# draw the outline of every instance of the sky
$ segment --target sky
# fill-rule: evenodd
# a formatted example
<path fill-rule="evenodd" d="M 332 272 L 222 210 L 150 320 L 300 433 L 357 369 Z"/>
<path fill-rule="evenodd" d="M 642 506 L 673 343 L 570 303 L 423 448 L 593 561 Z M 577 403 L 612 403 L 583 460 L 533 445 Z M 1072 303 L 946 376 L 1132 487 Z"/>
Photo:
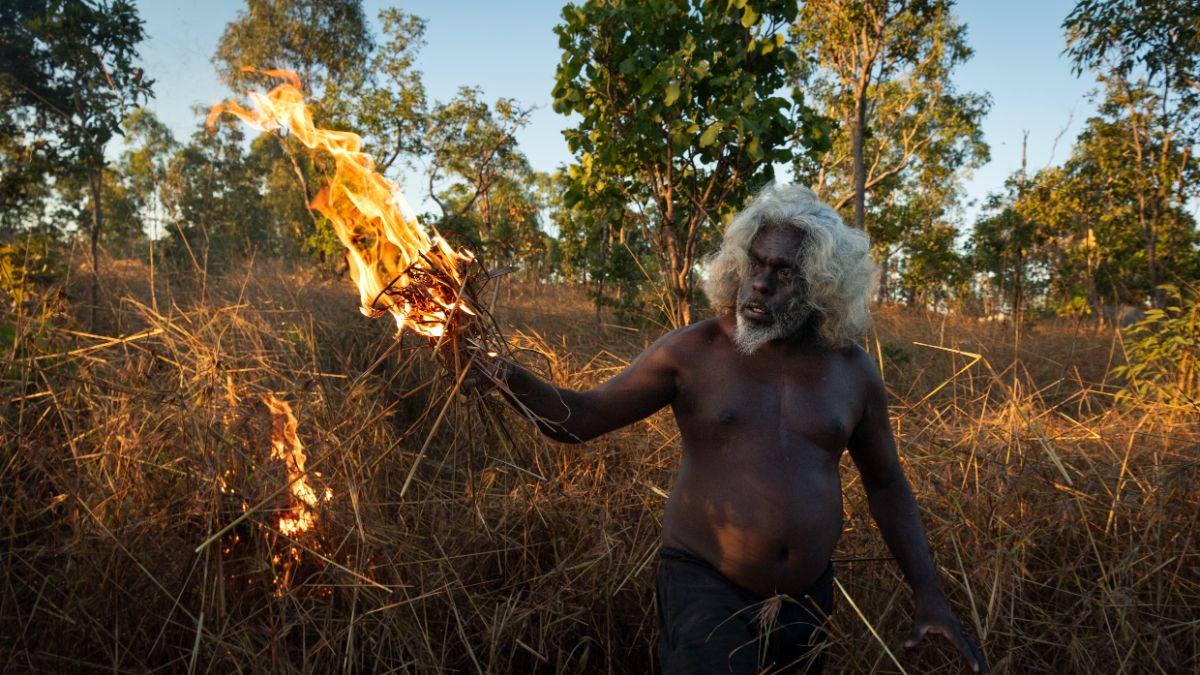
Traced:
<path fill-rule="evenodd" d="M 1073 142 L 1095 107 L 1088 94 L 1096 87 L 1090 75 L 1075 78 L 1063 53 L 1064 42 L 1061 24 L 1074 3 L 1063 0 L 961 0 L 955 8 L 976 54 L 956 71 L 953 79 L 959 91 L 986 92 L 992 97 L 992 108 L 982 124 L 986 141 L 991 147 L 991 160 L 967 179 L 966 225 L 987 193 L 1000 190 L 1006 177 L 1019 168 L 1023 133 L 1028 132 L 1028 163 L 1030 172 L 1065 160 Z M 428 20 L 426 43 L 416 62 L 431 100 L 449 100 L 461 86 L 480 86 L 487 101 L 507 96 L 535 109 L 528 126 L 518 134 L 518 142 L 535 169 L 549 172 L 571 160 L 562 132 L 571 120 L 552 111 L 553 77 L 561 56 L 553 29 L 559 21 L 563 0 L 525 0 L 521 3 L 450 0 L 419 0 L 397 4 L 366 0 L 366 13 L 373 19 L 384 6 L 394 6 Z M 148 37 L 139 50 L 148 76 L 155 79 L 155 97 L 147 106 L 182 139 L 189 137 L 202 117 L 192 108 L 207 107 L 229 96 L 210 60 L 225 26 L 244 8 L 244 0 L 138 0 L 137 4 Z M 415 186 L 404 191 L 418 211 L 427 210 Z"/>

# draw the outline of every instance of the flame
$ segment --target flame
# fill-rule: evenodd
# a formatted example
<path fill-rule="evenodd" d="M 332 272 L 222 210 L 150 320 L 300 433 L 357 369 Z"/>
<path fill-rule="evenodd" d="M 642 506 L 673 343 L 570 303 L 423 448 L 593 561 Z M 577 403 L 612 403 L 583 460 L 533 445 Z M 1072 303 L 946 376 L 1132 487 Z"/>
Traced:
<path fill-rule="evenodd" d="M 334 495 L 328 487 L 320 497 L 304 476 L 306 457 L 297 434 L 298 423 L 288 403 L 280 400 L 270 394 L 262 398 L 272 414 L 272 445 L 271 458 L 282 460 L 285 464 L 291 488 L 292 504 L 288 514 L 280 518 L 278 525 L 279 531 L 290 537 L 309 530 L 315 525 L 318 519 L 316 508 L 322 501 L 330 501 Z"/>
<path fill-rule="evenodd" d="M 287 130 L 306 147 L 327 152 L 335 161 L 335 173 L 330 183 L 322 187 L 310 205 L 330 220 L 347 253 L 351 275 L 360 293 L 361 311 L 372 318 L 391 312 L 401 332 L 406 327 L 425 337 L 440 338 L 456 311 L 475 314 L 458 295 L 464 281 L 460 265 L 474 259 L 468 251 L 456 251 L 435 232 L 431 238 L 421 227 L 397 185 L 374 170 L 374 158 L 361 151 L 361 136 L 352 132 L 317 128 L 305 102 L 298 76 L 291 71 L 246 69 L 285 81 L 266 93 L 250 92 L 254 110 L 249 110 L 233 99 L 213 107 L 205 124 L 211 125 L 218 116 L 229 112 L 256 129 L 266 131 Z"/>

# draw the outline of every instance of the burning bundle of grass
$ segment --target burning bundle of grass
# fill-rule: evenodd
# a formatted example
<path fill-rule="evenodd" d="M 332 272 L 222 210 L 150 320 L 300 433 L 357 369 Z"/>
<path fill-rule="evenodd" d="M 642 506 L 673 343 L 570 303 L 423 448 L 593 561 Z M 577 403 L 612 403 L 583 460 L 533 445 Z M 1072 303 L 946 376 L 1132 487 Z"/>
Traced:
<path fill-rule="evenodd" d="M 406 328 L 431 340 L 442 365 L 459 375 L 463 367 L 462 353 L 486 352 L 495 357 L 504 348 L 488 312 L 477 299 L 486 273 L 474 254 L 453 247 L 435 231 L 432 235 L 425 232 L 396 184 L 376 171 L 373 158 L 361 150 L 362 140 L 357 133 L 318 128 L 305 101 L 298 75 L 286 70 L 255 71 L 284 81 L 266 93 L 250 92 L 253 109 L 248 109 L 233 99 L 213 107 L 206 122 L 210 125 L 225 112 L 264 132 L 288 132 L 308 149 L 327 154 L 335 163 L 333 177 L 314 197 L 309 206 L 327 218 L 347 252 L 350 273 L 358 288 L 362 312 L 371 318 L 392 314 L 400 335 Z"/>

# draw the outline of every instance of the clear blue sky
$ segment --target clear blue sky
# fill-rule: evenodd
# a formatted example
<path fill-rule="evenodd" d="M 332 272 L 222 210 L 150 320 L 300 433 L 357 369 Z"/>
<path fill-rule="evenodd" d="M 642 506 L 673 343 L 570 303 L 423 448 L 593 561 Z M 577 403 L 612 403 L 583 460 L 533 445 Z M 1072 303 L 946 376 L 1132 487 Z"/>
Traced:
<path fill-rule="evenodd" d="M 1065 159 L 1074 139 L 1095 108 L 1086 95 L 1094 86 L 1091 77 L 1074 78 L 1062 53 L 1064 43 L 1060 25 L 1074 3 L 1062 0 L 996 2 L 992 0 L 968 0 L 959 2 L 956 13 L 968 26 L 968 39 L 975 52 L 973 59 L 959 69 L 954 79 L 959 90 L 991 93 L 993 106 L 983 125 L 993 158 L 967 182 L 968 198 L 978 200 L 1001 187 L 1006 176 L 1019 167 L 1023 130 L 1029 130 L 1029 165 L 1032 171 Z M 563 1 L 529 0 L 519 3 L 448 0 L 420 0 L 397 4 L 403 10 L 428 20 L 427 43 L 418 60 L 430 98 L 447 100 L 463 85 L 481 85 L 488 100 L 505 95 L 536 108 L 530 124 L 517 138 L 535 169 L 549 171 L 570 160 L 561 132 L 568 120 L 551 110 L 553 74 L 561 55 L 552 29 L 558 22 Z M 191 107 L 212 105 L 230 94 L 220 83 L 210 60 L 224 27 L 244 6 L 243 0 L 142 0 L 137 3 L 149 38 L 140 49 L 147 74 L 156 80 L 156 97 L 148 106 L 183 139 L 193 131 L 199 119 Z M 367 15 L 373 18 L 388 3 L 366 0 Z M 420 211 L 418 191 L 414 186 L 405 192 Z"/>

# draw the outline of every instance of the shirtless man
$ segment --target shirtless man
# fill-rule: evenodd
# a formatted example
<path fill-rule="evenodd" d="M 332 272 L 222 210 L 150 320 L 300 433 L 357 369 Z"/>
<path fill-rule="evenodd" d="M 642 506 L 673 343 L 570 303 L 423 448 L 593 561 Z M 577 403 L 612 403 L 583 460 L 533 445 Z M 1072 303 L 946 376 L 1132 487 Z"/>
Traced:
<path fill-rule="evenodd" d="M 820 672 L 823 620 L 832 610 L 832 555 L 843 526 L 839 460 L 847 448 L 868 493 L 871 512 L 914 594 L 916 607 L 907 647 L 917 644 L 925 633 L 941 633 L 962 653 L 972 670 L 987 672 L 987 665 L 943 597 L 913 494 L 901 468 L 890 427 L 884 386 L 873 361 L 855 342 L 869 325 L 868 299 L 874 277 L 866 235 L 848 227 L 806 187 L 769 187 L 729 225 L 720 251 L 711 261 L 706 291 L 724 315 L 676 330 L 657 340 L 620 374 L 591 390 L 580 393 L 552 386 L 512 363 L 496 363 L 485 369 L 514 407 L 534 414 L 540 431 L 561 442 L 584 442 L 671 406 L 682 437 L 682 463 L 665 511 L 657 594 L 661 634 L 659 652 L 664 673 Z M 775 598 L 773 611 L 758 610 Z"/>

